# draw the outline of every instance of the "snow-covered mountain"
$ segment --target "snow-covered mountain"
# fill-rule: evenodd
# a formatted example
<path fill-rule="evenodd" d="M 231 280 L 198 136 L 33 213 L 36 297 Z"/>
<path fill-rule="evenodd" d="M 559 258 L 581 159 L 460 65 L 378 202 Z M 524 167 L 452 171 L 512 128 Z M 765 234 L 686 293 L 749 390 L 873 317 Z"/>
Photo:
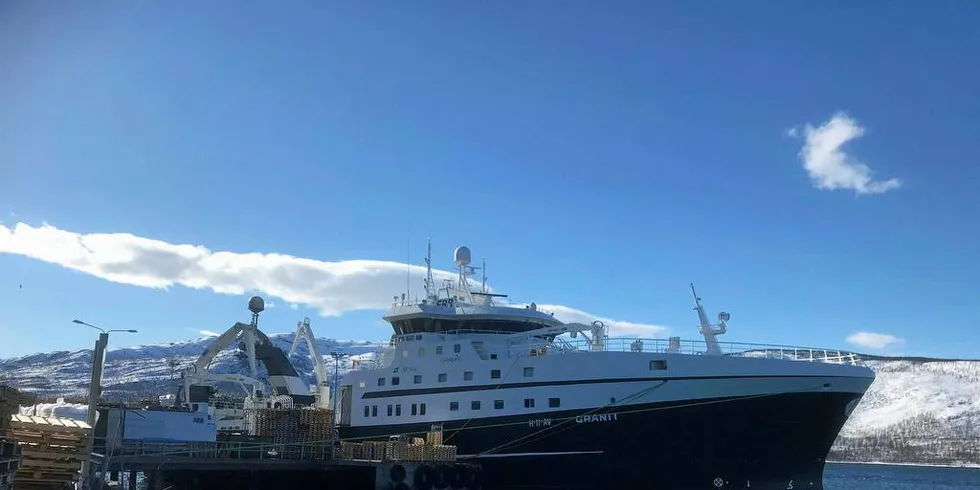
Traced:
<path fill-rule="evenodd" d="M 105 357 L 102 386 L 104 398 L 114 401 L 132 401 L 174 392 L 178 386 L 181 370 L 197 360 L 215 337 L 205 337 L 199 339 L 173 343 L 109 349 Z M 0 381 L 23 391 L 36 394 L 40 400 L 53 400 L 57 397 L 65 397 L 68 401 L 87 398 L 92 362 L 92 349 L 75 351 L 60 351 L 0 360 Z M 372 357 L 384 346 L 384 342 L 330 340 L 317 338 L 317 348 L 324 357 L 331 381 L 338 365 L 327 353 L 338 352 L 347 356 L 339 366 L 341 375 L 350 364 L 349 359 L 363 359 Z M 249 369 L 243 347 L 226 349 L 216 356 L 211 366 L 212 372 L 247 374 Z M 295 353 L 289 359 L 301 377 L 309 384 L 316 384 L 310 353 L 305 342 L 300 342 Z M 293 334 L 272 334 L 268 337 L 287 354 L 292 346 Z M 260 373 L 265 376 L 260 363 Z"/>
<path fill-rule="evenodd" d="M 836 448 L 838 459 L 846 459 L 844 451 L 871 450 L 884 444 L 935 447 L 935 452 L 950 453 L 943 461 L 963 460 L 955 454 L 977 454 L 975 464 L 980 461 L 980 433 L 980 361 L 953 361 L 894 358 L 875 358 L 866 362 L 876 371 L 877 378 L 844 428 Z M 190 341 L 108 350 L 104 373 L 103 394 L 109 400 L 134 401 L 173 392 L 177 387 L 180 369 L 198 358 L 213 338 L 202 338 Z M 65 397 L 68 401 L 85 402 L 91 370 L 91 350 L 54 352 L 0 360 L 0 381 L 25 391 L 36 393 L 42 400 L 50 402 L 56 397 Z M 318 340 L 317 344 L 321 354 L 339 352 L 360 359 L 370 358 L 380 351 L 385 342 Z M 212 365 L 213 371 L 246 374 L 248 369 L 244 351 L 240 348 L 227 350 L 218 355 Z M 307 383 L 314 384 L 313 366 L 305 343 L 301 343 L 290 360 Z M 62 415 L 84 414 L 84 405 L 50 404 L 38 407 L 40 412 Z M 294 334 L 271 334 L 270 338 L 288 354 Z M 333 379 L 336 364 L 327 356 L 328 375 Z M 351 363 L 343 362 L 340 366 L 341 375 Z M 921 455 L 903 458 L 926 458 Z"/>

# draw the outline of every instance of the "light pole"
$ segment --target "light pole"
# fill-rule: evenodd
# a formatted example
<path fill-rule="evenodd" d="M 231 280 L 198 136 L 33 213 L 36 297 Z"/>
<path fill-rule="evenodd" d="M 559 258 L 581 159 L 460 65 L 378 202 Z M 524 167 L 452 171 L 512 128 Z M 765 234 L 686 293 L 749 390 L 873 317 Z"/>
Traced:
<path fill-rule="evenodd" d="M 337 415 L 337 401 L 339 390 L 339 362 L 340 358 L 346 355 L 336 352 L 330 352 L 329 355 L 334 358 L 335 362 L 334 381 L 334 386 L 332 392 L 333 404 L 332 402 L 333 410 L 333 415 L 336 419 Z"/>
<path fill-rule="evenodd" d="M 93 352 L 93 362 L 90 386 L 89 403 L 86 421 L 92 432 L 87 444 L 87 454 L 91 454 L 93 448 L 95 435 L 94 426 L 95 426 L 96 410 L 98 399 L 101 393 L 101 381 L 104 362 L 109 333 L 115 332 L 138 333 L 137 330 L 127 329 L 120 329 L 106 330 L 75 318 L 72 323 L 83 325 L 100 331 L 100 333 Z M 83 460 L 82 473 L 82 477 L 84 481 L 84 485 L 87 487 L 89 483 L 89 457 Z"/>

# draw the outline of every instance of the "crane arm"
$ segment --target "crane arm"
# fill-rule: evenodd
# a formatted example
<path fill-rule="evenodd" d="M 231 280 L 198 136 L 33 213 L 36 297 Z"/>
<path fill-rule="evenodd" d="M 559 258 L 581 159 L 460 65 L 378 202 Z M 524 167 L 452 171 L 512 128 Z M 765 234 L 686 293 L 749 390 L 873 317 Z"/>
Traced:
<path fill-rule="evenodd" d="M 304 318 L 303 322 L 298 322 L 289 356 L 294 354 L 301 340 L 305 340 L 308 346 L 309 352 L 313 362 L 316 379 L 319 386 L 328 386 L 328 381 L 325 364 L 316 344 L 316 340 L 311 329 L 309 318 Z"/>

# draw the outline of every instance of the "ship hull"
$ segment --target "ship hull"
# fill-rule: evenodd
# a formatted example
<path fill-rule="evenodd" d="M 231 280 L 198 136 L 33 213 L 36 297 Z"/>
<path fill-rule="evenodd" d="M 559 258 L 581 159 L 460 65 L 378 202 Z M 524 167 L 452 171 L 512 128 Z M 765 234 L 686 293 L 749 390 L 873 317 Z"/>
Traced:
<path fill-rule="evenodd" d="M 621 488 L 670 490 L 747 488 L 764 490 L 823 489 L 824 460 L 839 431 L 864 393 L 823 391 L 691 400 L 608 407 L 594 410 L 559 411 L 546 413 L 443 422 L 445 444 L 456 445 L 459 456 L 468 458 L 484 467 L 484 488 L 495 490 L 524 489 L 580 490 Z M 423 433 L 431 428 L 429 423 L 348 427 L 340 427 L 342 439 L 380 438 L 392 434 Z"/>

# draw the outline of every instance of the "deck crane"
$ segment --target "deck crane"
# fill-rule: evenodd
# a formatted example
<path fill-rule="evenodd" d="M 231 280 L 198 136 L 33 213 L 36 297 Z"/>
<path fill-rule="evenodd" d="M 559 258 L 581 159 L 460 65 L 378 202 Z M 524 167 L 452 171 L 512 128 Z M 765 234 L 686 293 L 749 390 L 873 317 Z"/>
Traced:
<path fill-rule="evenodd" d="M 316 406 L 320 408 L 330 408 L 330 391 L 329 382 L 327 375 L 326 366 L 316 344 L 316 340 L 311 328 L 309 318 L 304 318 L 303 321 L 297 323 L 297 328 L 289 354 L 290 356 L 294 354 L 301 340 L 305 340 L 308 346 L 309 354 L 312 359 L 317 384 L 314 390 L 316 398 Z"/>
<path fill-rule="evenodd" d="M 265 406 L 306 406 L 314 404 L 314 398 L 289 362 L 282 350 L 275 346 L 265 334 L 258 330 L 258 316 L 264 309 L 264 299 L 254 295 L 247 304 L 252 316 L 250 323 L 237 322 L 213 341 L 196 361 L 182 372 L 182 386 L 178 396 L 179 403 L 188 410 L 208 412 L 213 385 L 219 382 L 236 382 L 244 387 L 251 386 L 250 394 L 245 400 L 245 404 L 250 407 Z M 240 339 L 244 345 L 248 359 L 249 375 L 211 373 L 209 369 L 212 362 L 219 353 Z M 266 369 L 271 389 L 267 389 L 266 384 L 259 380 L 258 366 L 260 361 Z"/>

